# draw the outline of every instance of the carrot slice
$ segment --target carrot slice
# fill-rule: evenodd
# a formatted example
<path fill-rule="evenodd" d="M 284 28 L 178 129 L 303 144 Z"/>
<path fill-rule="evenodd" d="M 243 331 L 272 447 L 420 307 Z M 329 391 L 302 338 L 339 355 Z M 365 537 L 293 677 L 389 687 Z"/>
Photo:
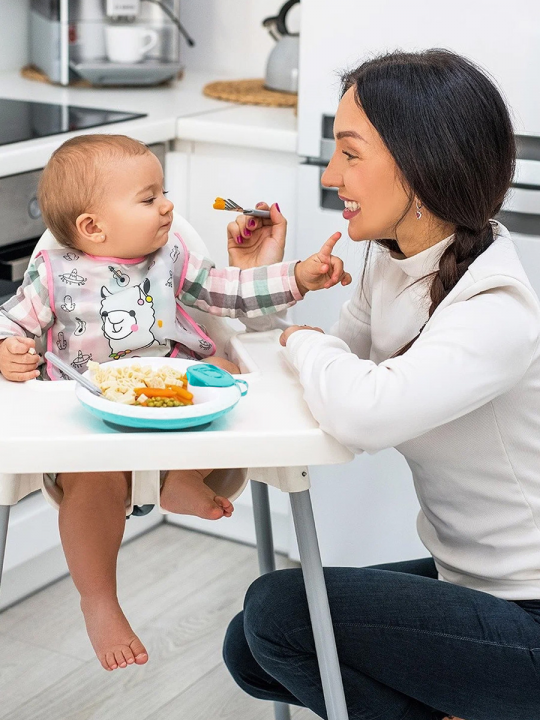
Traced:
<path fill-rule="evenodd" d="M 186 390 L 182 387 L 174 385 L 166 385 L 167 389 L 170 389 L 178 395 L 181 399 L 189 401 L 193 400 L 193 394 Z"/>
<path fill-rule="evenodd" d="M 148 397 L 158 397 L 175 398 L 177 394 L 172 390 L 165 388 L 138 388 L 134 390 L 136 395 L 144 394 Z"/>

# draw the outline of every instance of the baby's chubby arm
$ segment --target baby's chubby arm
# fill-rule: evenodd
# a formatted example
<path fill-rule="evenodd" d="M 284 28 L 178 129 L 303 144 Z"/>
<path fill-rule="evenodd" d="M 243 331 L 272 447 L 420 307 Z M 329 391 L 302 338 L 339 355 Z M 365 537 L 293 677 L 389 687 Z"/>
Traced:
<path fill-rule="evenodd" d="M 287 262 L 241 270 L 236 267 L 229 267 L 218 270 L 209 259 L 190 252 L 183 284 L 177 297 L 181 302 L 211 314 L 229 317 L 255 317 L 276 313 L 293 305 L 310 290 L 328 288 L 339 283 L 346 285 L 352 281 L 350 275 L 344 271 L 342 261 L 330 253 L 340 237 L 340 233 L 335 233 L 323 246 L 320 251 L 302 262 Z"/>

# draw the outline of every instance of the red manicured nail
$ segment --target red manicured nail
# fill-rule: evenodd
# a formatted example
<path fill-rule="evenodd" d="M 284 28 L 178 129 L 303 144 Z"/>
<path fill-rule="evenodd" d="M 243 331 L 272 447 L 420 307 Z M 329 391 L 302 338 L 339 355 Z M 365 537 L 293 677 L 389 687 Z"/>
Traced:
<path fill-rule="evenodd" d="M 276 207 L 279 213 L 280 211 L 281 213 L 280 208 L 278 203 L 275 203 Z"/>
<path fill-rule="evenodd" d="M 245 235 L 249 237 L 252 234 L 250 230 L 246 229 L 244 231 Z"/>
<path fill-rule="evenodd" d="M 236 240 L 237 244 L 242 244 L 243 242 L 243 238 L 241 236 L 237 236 Z"/>
<path fill-rule="evenodd" d="M 263 206 L 265 204 L 262 202 L 260 202 L 256 204 L 256 207 L 259 208 Z"/>
<path fill-rule="evenodd" d="M 249 226 L 251 227 L 255 227 L 256 223 L 255 220 L 251 219 L 250 219 L 248 223 Z"/>

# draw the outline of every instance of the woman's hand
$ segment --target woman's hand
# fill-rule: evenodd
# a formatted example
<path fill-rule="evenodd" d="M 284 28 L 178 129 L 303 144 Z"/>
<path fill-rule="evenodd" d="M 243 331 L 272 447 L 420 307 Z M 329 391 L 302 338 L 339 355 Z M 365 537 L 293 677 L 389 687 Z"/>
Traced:
<path fill-rule="evenodd" d="M 286 346 L 287 341 L 291 335 L 295 332 L 303 330 L 313 330 L 324 334 L 324 332 L 321 328 L 317 327 L 313 327 L 305 325 L 300 326 L 298 325 L 294 325 L 289 327 L 284 331 L 280 337 L 280 343 L 282 346 Z"/>
<path fill-rule="evenodd" d="M 341 232 L 336 232 L 326 241 L 321 250 L 304 261 L 299 262 L 295 267 L 295 278 L 300 292 L 304 296 L 307 291 L 333 287 L 339 283 L 345 286 L 353 282 L 350 274 L 344 271 L 343 262 L 339 257 L 331 255 L 335 245 L 341 237 Z"/>
<path fill-rule="evenodd" d="M 237 216 L 236 220 L 227 225 L 229 262 L 230 265 L 244 269 L 268 265 L 281 262 L 283 258 L 287 227 L 287 222 L 275 202 L 270 208 L 265 202 L 261 202 L 256 205 L 257 209 L 270 210 L 270 218 L 259 218 L 243 215 Z"/>

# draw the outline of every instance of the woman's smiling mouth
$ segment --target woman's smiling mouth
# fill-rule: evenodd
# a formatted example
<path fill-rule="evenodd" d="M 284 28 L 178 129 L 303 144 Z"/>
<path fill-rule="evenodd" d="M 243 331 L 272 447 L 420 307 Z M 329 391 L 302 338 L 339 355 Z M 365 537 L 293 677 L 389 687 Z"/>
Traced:
<path fill-rule="evenodd" d="M 358 202 L 339 196 L 341 200 L 343 200 L 345 207 L 343 214 L 344 219 L 350 220 L 360 212 L 360 205 Z"/>

